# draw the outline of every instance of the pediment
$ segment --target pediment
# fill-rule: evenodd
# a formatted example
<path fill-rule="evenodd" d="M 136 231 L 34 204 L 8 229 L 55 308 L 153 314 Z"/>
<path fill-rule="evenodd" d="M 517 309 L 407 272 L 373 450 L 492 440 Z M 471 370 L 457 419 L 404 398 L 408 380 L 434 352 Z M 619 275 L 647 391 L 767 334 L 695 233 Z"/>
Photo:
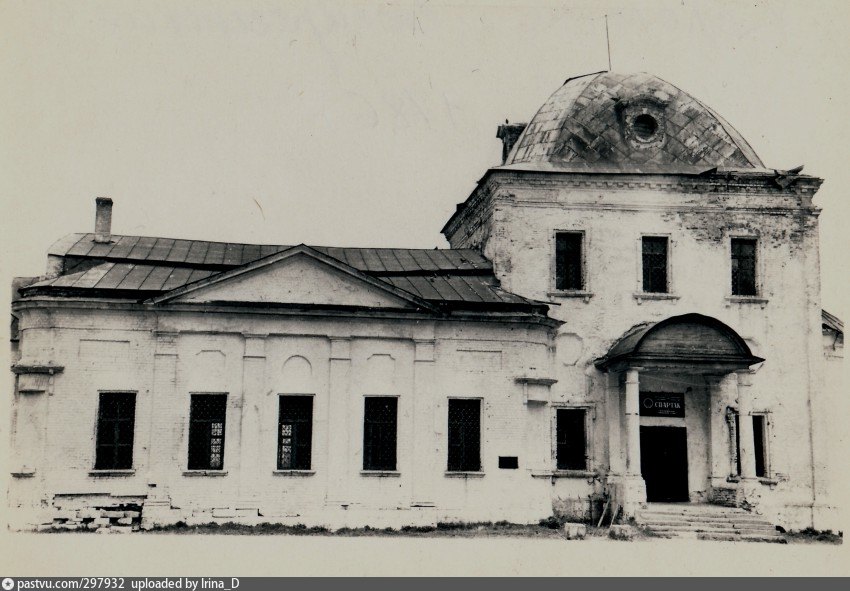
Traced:
<path fill-rule="evenodd" d="M 188 303 L 242 303 L 369 308 L 407 309 L 430 308 L 427 303 L 414 296 L 305 246 L 299 246 L 235 269 L 218 274 L 178 289 L 153 299 L 153 303 L 171 302 Z"/>
<path fill-rule="evenodd" d="M 628 364 L 645 366 L 676 364 L 697 367 L 719 366 L 745 368 L 765 360 L 754 356 L 743 338 L 730 327 L 714 318 L 694 313 L 667 318 L 659 322 L 634 326 L 614 343 L 606 355 L 594 361 L 597 368 L 605 370 L 612 366 Z"/>

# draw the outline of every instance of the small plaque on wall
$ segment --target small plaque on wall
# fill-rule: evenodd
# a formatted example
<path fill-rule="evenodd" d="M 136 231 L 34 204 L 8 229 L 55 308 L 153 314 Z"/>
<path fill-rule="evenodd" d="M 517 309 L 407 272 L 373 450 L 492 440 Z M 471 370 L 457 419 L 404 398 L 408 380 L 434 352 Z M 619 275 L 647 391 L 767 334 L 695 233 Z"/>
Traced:
<path fill-rule="evenodd" d="M 685 405 L 683 393 L 672 393 L 640 392 L 640 415 L 651 417 L 668 417 L 685 418 Z"/>

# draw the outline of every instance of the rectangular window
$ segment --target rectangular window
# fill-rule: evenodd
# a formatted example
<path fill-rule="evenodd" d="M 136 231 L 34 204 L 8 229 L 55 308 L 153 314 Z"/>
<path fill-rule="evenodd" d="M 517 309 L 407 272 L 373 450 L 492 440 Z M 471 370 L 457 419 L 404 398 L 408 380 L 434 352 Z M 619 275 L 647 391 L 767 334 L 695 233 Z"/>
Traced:
<path fill-rule="evenodd" d="M 756 285 L 756 246 L 757 242 L 755 239 L 733 238 L 731 241 L 731 266 L 732 294 L 748 296 L 757 294 Z"/>
<path fill-rule="evenodd" d="M 221 470 L 223 466 L 225 435 L 226 404 L 227 394 L 192 394 L 191 399 L 189 437 L 189 447 L 188 470 Z"/>
<path fill-rule="evenodd" d="M 480 471 L 481 467 L 480 456 L 480 400 L 474 399 L 448 399 L 448 448 L 447 471 Z"/>
<path fill-rule="evenodd" d="M 668 279 L 667 275 L 668 261 L 668 237 L 652 237 L 644 236 L 642 240 L 643 291 L 647 293 L 668 293 Z"/>
<path fill-rule="evenodd" d="M 311 470 L 311 452 L 313 396 L 279 396 L 278 450 L 278 461 L 277 466 L 279 470 Z"/>
<path fill-rule="evenodd" d="M 584 284 L 582 268 L 582 246 L 583 234 L 579 232 L 558 232 L 556 236 L 556 290 L 580 290 L 584 288 Z"/>
<path fill-rule="evenodd" d="M 365 397 L 364 427 L 363 470 L 396 471 L 397 420 L 397 397 Z"/>
<path fill-rule="evenodd" d="M 586 449 L 586 409 L 557 409 L 556 414 L 556 467 L 560 470 L 587 470 Z"/>
<path fill-rule="evenodd" d="M 768 477 L 768 459 L 767 455 L 768 451 L 767 442 L 767 419 L 766 415 L 762 415 L 752 414 L 753 428 L 753 451 L 755 462 L 755 473 L 756 477 Z M 740 416 L 735 412 L 734 417 L 735 429 L 736 463 L 736 475 L 741 475 L 740 428 Z"/>
<path fill-rule="evenodd" d="M 766 417 L 763 415 L 753 415 L 754 450 L 755 460 L 755 469 L 757 477 L 767 477 L 766 436 Z"/>
<path fill-rule="evenodd" d="M 100 393 L 99 400 L 96 447 L 95 470 L 105 470 L 132 469 L 135 409 L 135 393 Z"/>

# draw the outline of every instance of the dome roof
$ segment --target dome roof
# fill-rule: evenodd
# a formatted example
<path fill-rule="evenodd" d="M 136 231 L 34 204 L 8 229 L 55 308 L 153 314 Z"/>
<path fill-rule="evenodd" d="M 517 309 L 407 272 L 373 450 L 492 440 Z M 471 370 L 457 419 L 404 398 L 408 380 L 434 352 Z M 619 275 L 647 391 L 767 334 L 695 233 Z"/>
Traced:
<path fill-rule="evenodd" d="M 660 78 L 645 73 L 631 74 L 601 72 L 567 80 L 543 105 L 518 138 L 505 162 L 505 167 L 544 170 L 663 172 L 699 172 L 716 167 L 730 169 L 764 169 L 763 163 L 745 140 L 729 123 L 700 101 Z"/>

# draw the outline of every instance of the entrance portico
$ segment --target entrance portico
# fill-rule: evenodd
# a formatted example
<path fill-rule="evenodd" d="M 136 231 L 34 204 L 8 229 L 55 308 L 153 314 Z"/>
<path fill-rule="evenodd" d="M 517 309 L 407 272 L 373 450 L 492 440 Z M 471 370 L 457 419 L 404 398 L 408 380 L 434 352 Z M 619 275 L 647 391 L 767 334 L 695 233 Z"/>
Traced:
<path fill-rule="evenodd" d="M 732 329 L 716 319 L 697 314 L 686 314 L 655 323 L 638 325 L 627 331 L 595 365 L 610 376 L 607 409 L 609 420 L 609 458 L 608 488 L 612 498 L 630 515 L 646 502 L 668 500 L 721 502 L 725 504 L 740 504 L 752 496 L 752 484 L 756 478 L 751 399 L 751 367 L 765 360 L 753 355 L 744 340 Z M 730 429 L 726 416 L 731 411 L 740 418 L 734 422 L 737 433 Z M 681 488 L 689 481 L 688 492 Z"/>

